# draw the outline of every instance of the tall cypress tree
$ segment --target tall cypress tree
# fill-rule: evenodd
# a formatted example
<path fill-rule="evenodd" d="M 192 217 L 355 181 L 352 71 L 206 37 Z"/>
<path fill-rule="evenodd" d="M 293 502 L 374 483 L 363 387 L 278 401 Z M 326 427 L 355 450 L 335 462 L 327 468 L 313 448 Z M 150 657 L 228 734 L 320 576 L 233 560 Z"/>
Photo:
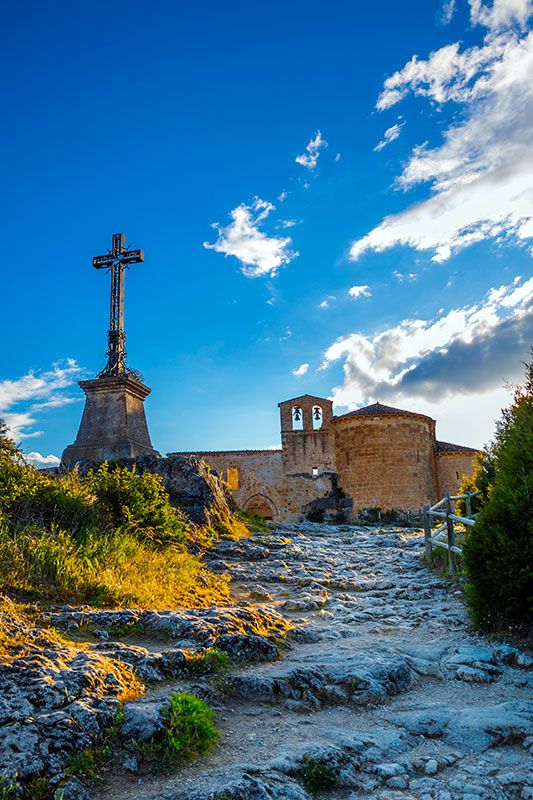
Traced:
<path fill-rule="evenodd" d="M 513 403 L 502 413 L 491 450 L 494 469 L 494 478 L 488 492 L 488 497 L 474 527 L 469 529 L 464 544 L 464 563 L 468 581 L 467 591 L 472 619 L 483 628 L 494 629 L 506 625 L 526 622 L 530 618 L 532 594 L 533 552 L 533 362 L 526 365 L 526 378 L 523 386 L 516 388 Z"/>

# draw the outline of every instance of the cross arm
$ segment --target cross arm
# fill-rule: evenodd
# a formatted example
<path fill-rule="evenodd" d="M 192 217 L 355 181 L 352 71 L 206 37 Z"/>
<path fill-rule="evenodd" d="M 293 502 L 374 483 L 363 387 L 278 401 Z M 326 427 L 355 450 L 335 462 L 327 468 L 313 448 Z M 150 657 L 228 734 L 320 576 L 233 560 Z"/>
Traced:
<path fill-rule="evenodd" d="M 136 250 L 126 251 L 120 255 L 120 259 L 121 263 L 127 263 L 125 264 L 144 262 L 144 252 L 139 249 Z"/>
<path fill-rule="evenodd" d="M 93 258 L 93 267 L 97 269 L 110 269 L 113 265 L 113 256 L 109 254 L 98 256 Z"/>

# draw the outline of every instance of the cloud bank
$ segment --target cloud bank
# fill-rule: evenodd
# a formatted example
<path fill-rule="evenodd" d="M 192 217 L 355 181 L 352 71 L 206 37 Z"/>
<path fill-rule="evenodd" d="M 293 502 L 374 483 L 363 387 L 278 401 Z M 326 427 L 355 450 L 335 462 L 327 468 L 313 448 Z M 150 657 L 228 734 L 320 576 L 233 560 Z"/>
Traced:
<path fill-rule="evenodd" d="M 425 183 L 429 184 L 432 194 L 428 199 L 384 219 L 366 235 L 352 243 L 349 256 L 355 261 L 368 251 L 381 252 L 400 244 L 428 253 L 434 262 L 443 262 L 463 248 L 485 239 L 510 240 L 530 247 L 533 236 L 533 34 L 525 29 L 533 7 L 528 0 L 497 0 L 490 6 L 477 0 L 470 0 L 472 22 L 487 28 L 482 45 L 462 50 L 458 42 L 440 48 L 423 61 L 415 56 L 400 70 L 387 79 L 376 105 L 380 112 L 393 107 L 409 94 L 426 98 L 438 109 L 449 103 L 457 104 L 460 115 L 449 124 L 440 146 L 431 147 L 426 143 L 414 148 L 397 181 L 398 187 L 406 189 Z"/>
<path fill-rule="evenodd" d="M 516 380 L 523 372 L 521 361 L 526 358 L 533 338 L 533 278 L 525 281 L 517 277 L 513 283 L 491 289 L 482 301 L 474 305 L 453 309 L 433 320 L 407 319 L 394 326 L 370 336 L 360 333 L 352 333 L 337 340 L 325 352 L 322 370 L 343 358 L 344 382 L 333 389 L 332 395 L 336 405 L 352 408 L 377 400 L 405 405 L 409 408 L 421 401 L 437 403 L 445 399 L 471 395 L 478 395 L 498 389 L 506 381 Z"/>
<path fill-rule="evenodd" d="M 69 387 L 81 377 L 83 372 L 75 360 L 69 358 L 64 361 L 53 364 L 51 370 L 39 372 L 31 371 L 17 379 L 0 381 L 0 415 L 6 422 L 11 437 L 18 442 L 24 439 L 31 438 L 41 435 L 42 431 L 33 429 L 40 411 L 45 409 L 64 406 L 78 400 L 62 394 L 63 390 Z"/>

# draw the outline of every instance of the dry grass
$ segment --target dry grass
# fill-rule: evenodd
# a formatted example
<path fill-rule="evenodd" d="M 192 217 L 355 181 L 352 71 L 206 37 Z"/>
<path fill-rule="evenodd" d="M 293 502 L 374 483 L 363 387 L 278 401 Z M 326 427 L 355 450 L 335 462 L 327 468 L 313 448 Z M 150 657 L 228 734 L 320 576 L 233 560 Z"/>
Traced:
<path fill-rule="evenodd" d="M 164 608 L 183 608 L 227 603 L 229 599 L 229 579 L 225 576 L 217 576 L 207 570 L 198 558 L 173 545 L 156 549 L 129 534 L 119 533 L 103 536 L 92 533 L 80 542 L 64 531 L 48 532 L 30 529 L 19 533 L 14 537 L 6 532 L 0 534 L 0 579 L 4 592 L 23 593 L 39 598 L 109 607 Z"/>

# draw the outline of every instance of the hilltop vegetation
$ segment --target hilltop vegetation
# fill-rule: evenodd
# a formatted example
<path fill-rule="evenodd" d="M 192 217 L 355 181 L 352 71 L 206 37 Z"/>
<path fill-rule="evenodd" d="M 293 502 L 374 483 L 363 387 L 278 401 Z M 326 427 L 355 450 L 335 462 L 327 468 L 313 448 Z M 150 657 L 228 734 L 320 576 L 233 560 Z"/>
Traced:
<path fill-rule="evenodd" d="M 533 549 L 533 362 L 526 365 L 526 377 L 523 385 L 515 390 L 513 402 L 502 414 L 493 443 L 478 460 L 473 477 L 465 479 L 460 492 L 481 490 L 480 503 L 474 510 L 481 509 L 476 525 L 468 531 L 465 537 L 463 555 L 467 581 L 467 593 L 472 617 L 477 624 L 488 629 L 499 629 L 505 626 L 525 623 L 530 619 Z"/>
<path fill-rule="evenodd" d="M 141 475 L 117 465 L 103 464 L 83 478 L 74 473 L 52 478 L 27 464 L 2 425 L 0 429 L 0 584 L 5 592 L 39 598 L 101 606 L 152 608 L 190 607 L 228 602 L 229 591 L 227 578 L 213 575 L 203 566 L 199 557 L 189 552 L 192 544 L 197 551 L 219 535 L 229 536 L 246 530 L 240 521 L 225 520 L 220 530 L 199 528 L 191 524 L 184 514 L 170 504 L 169 497 L 160 477 L 146 472 Z"/>

